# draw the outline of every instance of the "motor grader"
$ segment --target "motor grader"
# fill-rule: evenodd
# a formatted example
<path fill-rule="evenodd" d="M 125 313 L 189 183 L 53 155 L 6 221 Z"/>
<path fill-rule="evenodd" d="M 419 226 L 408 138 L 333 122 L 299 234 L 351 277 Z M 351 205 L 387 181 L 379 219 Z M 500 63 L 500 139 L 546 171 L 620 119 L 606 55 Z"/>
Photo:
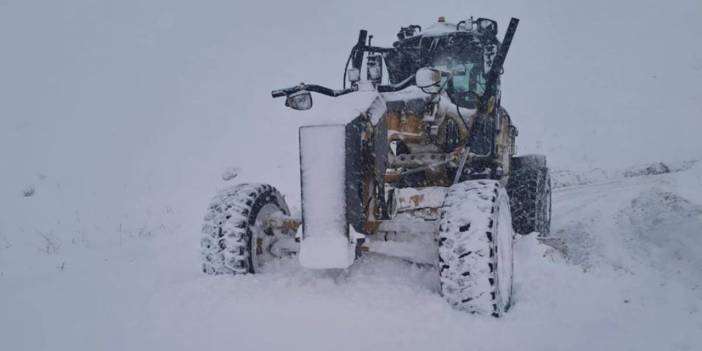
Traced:
<path fill-rule="evenodd" d="M 240 184 L 224 189 L 215 196 L 207 210 L 201 243 L 204 273 L 212 274 L 254 274 L 269 260 L 296 254 L 302 266 L 313 269 L 346 269 L 365 253 L 388 255 L 436 267 L 441 283 L 440 292 L 455 309 L 500 317 L 511 305 L 513 264 L 512 245 L 515 233 L 548 236 L 550 223 L 550 179 L 544 155 L 515 156 L 515 142 L 518 132 L 501 101 L 500 77 L 519 19 L 512 18 L 500 42 L 495 20 L 473 17 L 450 24 L 443 17 L 425 29 L 417 25 L 402 26 L 392 47 L 373 46 L 367 31 L 361 29 L 347 61 L 341 90 L 305 83 L 271 92 L 274 98 L 284 97 L 286 106 L 303 112 L 313 107 L 312 93 L 334 97 L 331 110 L 321 112 L 336 117 L 327 124 L 302 126 L 299 130 L 301 197 L 301 216 L 292 216 L 283 196 L 273 186 L 262 184 Z M 344 114 L 339 111 L 351 105 L 351 112 Z"/>

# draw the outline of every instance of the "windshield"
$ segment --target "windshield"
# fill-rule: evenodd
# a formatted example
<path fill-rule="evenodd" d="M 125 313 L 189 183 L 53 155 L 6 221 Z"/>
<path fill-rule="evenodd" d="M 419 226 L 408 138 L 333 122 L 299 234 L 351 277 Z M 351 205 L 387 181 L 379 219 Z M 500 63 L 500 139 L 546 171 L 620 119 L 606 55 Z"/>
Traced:
<path fill-rule="evenodd" d="M 433 66 L 438 69 L 452 73 L 451 81 L 447 85 L 447 91 L 454 93 L 472 93 L 481 97 L 485 91 L 486 81 L 483 70 L 482 60 L 470 60 L 476 57 L 464 56 L 453 56 L 445 55 L 434 61 Z"/>
<path fill-rule="evenodd" d="M 459 63 L 461 64 L 445 65 L 436 65 L 435 68 L 452 73 L 453 75 L 450 82 L 447 85 L 447 91 L 454 93 L 466 93 L 470 92 L 481 97 L 485 91 L 486 81 L 483 73 L 481 69 L 482 65 L 471 63 Z"/>
<path fill-rule="evenodd" d="M 473 94 L 481 96 L 485 93 L 486 81 L 483 68 L 483 50 L 468 38 L 452 38 L 438 45 L 437 45 L 432 63 L 433 67 L 453 74 L 451 80 L 447 85 L 447 91 L 451 94 Z"/>
<path fill-rule="evenodd" d="M 455 67 L 469 76 L 456 78 L 454 82 L 457 90 L 483 95 L 485 88 L 485 72 L 490 66 L 490 58 L 494 53 L 499 42 L 493 37 L 481 36 L 469 31 L 457 31 L 446 35 L 436 36 L 426 36 L 418 35 L 395 42 L 394 49 L 383 54 L 391 83 L 396 84 L 415 74 L 418 69 L 424 67 L 432 67 L 449 71 L 453 71 L 449 67 Z"/>

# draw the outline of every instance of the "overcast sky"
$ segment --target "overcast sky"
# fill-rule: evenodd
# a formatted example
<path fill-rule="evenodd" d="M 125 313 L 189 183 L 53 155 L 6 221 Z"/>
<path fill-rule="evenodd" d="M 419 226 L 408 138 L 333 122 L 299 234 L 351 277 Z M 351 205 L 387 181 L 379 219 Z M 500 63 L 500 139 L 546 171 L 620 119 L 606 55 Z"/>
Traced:
<path fill-rule="evenodd" d="M 702 126 L 702 47 L 697 42 L 702 35 L 702 4 L 699 0 L 661 1 L 490 1 L 285 1 L 280 3 L 265 1 L 0 1 L 0 153 L 3 196 L 10 196 L 42 175 L 79 190 L 70 201 L 79 202 L 82 197 L 117 202 L 124 212 L 146 205 L 152 194 L 179 202 L 194 196 L 198 207 L 216 186 L 221 169 L 234 165 L 244 168 L 242 179 L 282 183 L 285 191 L 296 191 L 297 128 L 306 118 L 270 98 L 270 90 L 306 81 L 339 87 L 346 57 L 361 27 L 370 30 L 376 45 L 391 45 L 399 27 L 414 23 L 426 26 L 442 15 L 454 23 L 471 15 L 497 18 L 501 35 L 511 15 L 521 20 L 503 75 L 503 101 L 520 131 L 519 151 L 546 153 L 556 168 L 623 167 L 639 162 L 702 157 L 702 143 L 698 135 Z M 293 170 L 289 180 L 280 180 Z"/>

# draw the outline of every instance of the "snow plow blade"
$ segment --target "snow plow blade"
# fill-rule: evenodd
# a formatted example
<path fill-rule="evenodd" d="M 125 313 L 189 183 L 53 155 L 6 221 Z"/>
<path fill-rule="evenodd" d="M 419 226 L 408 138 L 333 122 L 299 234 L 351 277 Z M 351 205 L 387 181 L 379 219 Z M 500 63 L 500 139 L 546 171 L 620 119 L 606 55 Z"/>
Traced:
<path fill-rule="evenodd" d="M 299 131 L 301 174 L 303 233 L 300 248 L 299 259 L 302 267 L 323 269 L 332 268 L 346 268 L 352 264 L 355 258 L 355 251 L 349 240 L 349 228 L 346 218 L 346 198 L 345 194 L 346 152 L 345 138 L 346 126 L 338 125 L 302 126 Z"/>

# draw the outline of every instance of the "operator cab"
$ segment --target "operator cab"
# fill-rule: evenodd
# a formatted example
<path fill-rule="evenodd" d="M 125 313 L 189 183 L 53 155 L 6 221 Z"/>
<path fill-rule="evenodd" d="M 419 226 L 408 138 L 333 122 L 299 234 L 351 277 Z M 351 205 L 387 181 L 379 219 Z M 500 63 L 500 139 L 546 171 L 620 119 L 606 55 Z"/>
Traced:
<path fill-rule="evenodd" d="M 446 85 L 446 91 L 453 102 L 462 107 L 474 109 L 478 101 L 485 93 L 487 80 L 486 75 L 492 65 L 499 43 L 496 37 L 497 31 L 497 24 L 492 20 L 481 18 L 477 20 L 472 19 L 455 24 L 446 22 L 444 18 L 440 17 L 438 22 L 423 31 L 420 26 L 412 25 L 408 27 L 402 27 L 398 35 L 398 40 L 393 45 L 394 50 L 386 53 L 385 58 L 391 83 L 395 84 L 404 80 L 421 68 L 426 67 L 434 68 L 449 73 L 441 85 Z"/>

